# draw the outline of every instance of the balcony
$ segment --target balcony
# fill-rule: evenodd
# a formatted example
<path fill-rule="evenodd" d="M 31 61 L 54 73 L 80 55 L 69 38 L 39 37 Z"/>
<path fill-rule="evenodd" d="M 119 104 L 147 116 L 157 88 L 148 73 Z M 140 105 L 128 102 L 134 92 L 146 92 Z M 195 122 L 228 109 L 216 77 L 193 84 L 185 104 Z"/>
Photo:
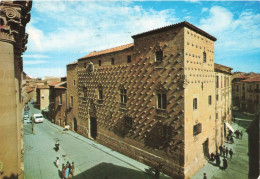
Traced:
<path fill-rule="evenodd" d="M 247 89 L 248 92 L 253 92 L 253 89 Z"/>
<path fill-rule="evenodd" d="M 255 93 L 259 93 L 260 91 L 260 89 L 255 89 L 255 91 L 254 89 Z"/>

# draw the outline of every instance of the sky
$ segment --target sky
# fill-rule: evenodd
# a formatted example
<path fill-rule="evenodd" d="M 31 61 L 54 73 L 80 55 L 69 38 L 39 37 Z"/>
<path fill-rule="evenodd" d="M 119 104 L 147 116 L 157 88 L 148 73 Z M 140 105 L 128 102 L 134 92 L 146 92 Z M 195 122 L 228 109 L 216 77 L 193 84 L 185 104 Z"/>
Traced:
<path fill-rule="evenodd" d="M 237 71 L 250 72 L 260 72 L 260 1 L 200 1 L 196 0 L 178 1 L 57 1 L 46 1 L 34 0 L 31 12 L 31 21 L 26 25 L 26 30 L 29 35 L 27 46 L 27 51 L 23 54 L 24 64 L 24 70 L 30 77 L 59 76 L 66 76 L 66 65 L 75 61 L 93 51 L 98 51 L 134 42 L 131 36 L 136 34 L 183 21 L 187 21 L 212 35 L 217 38 L 215 45 L 215 63 L 219 63 L 233 68 L 233 72 Z"/>

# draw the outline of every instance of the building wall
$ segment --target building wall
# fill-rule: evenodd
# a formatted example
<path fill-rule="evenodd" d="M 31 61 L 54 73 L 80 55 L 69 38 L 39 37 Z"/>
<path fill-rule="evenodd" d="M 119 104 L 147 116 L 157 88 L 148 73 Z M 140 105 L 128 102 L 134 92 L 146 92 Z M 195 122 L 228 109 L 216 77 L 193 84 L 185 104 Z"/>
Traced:
<path fill-rule="evenodd" d="M 59 125 L 63 127 L 65 127 L 66 123 L 66 102 L 67 104 L 66 95 L 66 89 L 56 89 L 54 88 L 55 107 L 55 124 Z M 60 96 L 61 94 L 61 98 L 60 100 Z"/>
<path fill-rule="evenodd" d="M 69 105 L 67 105 L 66 114 L 67 112 L 67 121 L 71 128 L 70 129 L 77 132 L 78 126 L 82 125 L 79 123 L 81 122 L 78 118 L 77 113 L 78 115 L 78 65 L 76 64 L 73 65 L 67 65 L 67 100 L 68 104 L 72 103 L 71 102 L 71 96 L 73 96 L 73 106 Z"/>
<path fill-rule="evenodd" d="M 45 88 L 41 89 L 40 90 L 40 110 L 47 109 L 48 109 L 49 103 L 49 88 L 43 89 Z"/>
<path fill-rule="evenodd" d="M 216 142 L 217 150 L 219 146 L 224 144 L 225 138 L 226 137 L 228 133 L 228 129 L 226 125 L 225 124 L 227 121 L 230 125 L 231 124 L 232 112 L 232 98 L 231 93 L 232 89 L 231 80 L 231 74 L 222 73 L 220 72 L 216 72 L 215 74 L 218 79 L 218 85 L 216 79 L 216 97 L 215 95 L 216 103 L 216 113 L 215 117 L 217 130 L 216 133 Z"/>
<path fill-rule="evenodd" d="M 185 79 L 184 102 L 185 118 L 184 122 L 185 130 L 185 176 L 190 177 L 198 171 L 207 161 L 209 153 L 215 152 L 215 135 L 214 131 L 215 125 L 215 94 L 214 55 L 214 41 L 211 40 L 185 27 L 184 32 L 184 57 Z M 196 136 L 193 129 L 195 125 L 201 125 L 201 131 Z M 197 109 L 193 109 L 193 99 L 197 98 Z M 203 62 L 203 52 L 206 52 L 206 62 Z M 209 96 L 211 96 L 211 105 L 208 101 Z"/>
<path fill-rule="evenodd" d="M 260 103 L 260 82 L 254 81 L 256 82 L 248 82 L 240 81 L 242 82 L 234 83 L 232 84 L 233 88 L 232 92 L 233 94 L 233 104 L 238 107 L 239 107 L 240 110 L 243 111 L 251 113 L 256 114 L 258 106 Z"/>

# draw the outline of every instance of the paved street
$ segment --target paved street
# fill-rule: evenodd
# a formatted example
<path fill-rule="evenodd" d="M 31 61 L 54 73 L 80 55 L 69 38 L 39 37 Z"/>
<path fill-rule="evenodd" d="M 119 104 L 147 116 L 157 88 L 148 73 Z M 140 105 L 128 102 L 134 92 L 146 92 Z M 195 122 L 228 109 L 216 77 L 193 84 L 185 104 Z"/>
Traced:
<path fill-rule="evenodd" d="M 225 143 L 225 147 L 232 148 L 234 154 L 231 161 L 229 157 L 228 158 L 228 167 L 226 170 L 220 169 L 223 165 L 223 160 L 222 162 L 223 157 L 221 157 L 221 167 L 215 166 L 215 162 L 211 163 L 208 163 L 191 178 L 194 179 L 202 179 L 203 177 L 203 173 L 206 173 L 208 178 L 215 179 L 228 179 L 232 178 L 237 179 L 246 179 L 250 177 L 248 177 L 249 171 L 249 166 L 248 145 L 248 135 L 246 131 L 253 119 L 253 117 L 248 116 L 244 114 L 237 112 L 235 112 L 236 118 L 236 122 L 232 124 L 232 127 L 236 130 L 243 131 L 243 135 L 242 139 L 238 139 L 234 138 L 234 144 L 231 144 Z"/>
<path fill-rule="evenodd" d="M 117 179 L 128 178 L 134 179 L 138 178 L 143 179 L 153 178 L 152 174 L 148 175 L 145 171 L 149 169 L 149 167 L 141 163 L 94 142 L 71 131 L 63 131 L 63 128 L 53 124 L 46 119 L 43 123 L 35 124 L 35 136 L 32 132 L 31 124 L 24 123 L 25 158 L 25 179 L 55 179 L 60 178 L 60 172 L 62 163 L 70 162 L 74 161 L 75 165 L 75 178 L 89 178 L 100 179 L 109 178 Z M 30 117 L 32 113 L 39 113 L 41 112 L 30 104 Z M 59 141 L 60 145 L 60 149 L 57 153 L 53 148 L 56 141 Z M 56 157 L 60 157 L 60 167 L 56 169 L 55 162 Z M 170 177 L 161 176 L 161 178 L 168 178 Z"/>

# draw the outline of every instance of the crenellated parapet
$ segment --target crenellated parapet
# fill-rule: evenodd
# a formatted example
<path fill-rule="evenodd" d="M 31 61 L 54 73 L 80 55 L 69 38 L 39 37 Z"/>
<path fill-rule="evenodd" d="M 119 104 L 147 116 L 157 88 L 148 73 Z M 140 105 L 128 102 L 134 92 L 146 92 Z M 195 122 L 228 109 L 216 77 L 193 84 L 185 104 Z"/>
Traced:
<path fill-rule="evenodd" d="M 0 1 L 0 41 L 11 43 L 14 45 L 15 59 L 18 60 L 19 67 L 23 68 L 22 67 L 22 60 L 21 56 L 22 54 L 26 49 L 26 45 L 28 37 L 28 33 L 25 33 L 25 28 L 26 24 L 30 21 L 30 12 L 32 5 L 32 1 Z"/>

